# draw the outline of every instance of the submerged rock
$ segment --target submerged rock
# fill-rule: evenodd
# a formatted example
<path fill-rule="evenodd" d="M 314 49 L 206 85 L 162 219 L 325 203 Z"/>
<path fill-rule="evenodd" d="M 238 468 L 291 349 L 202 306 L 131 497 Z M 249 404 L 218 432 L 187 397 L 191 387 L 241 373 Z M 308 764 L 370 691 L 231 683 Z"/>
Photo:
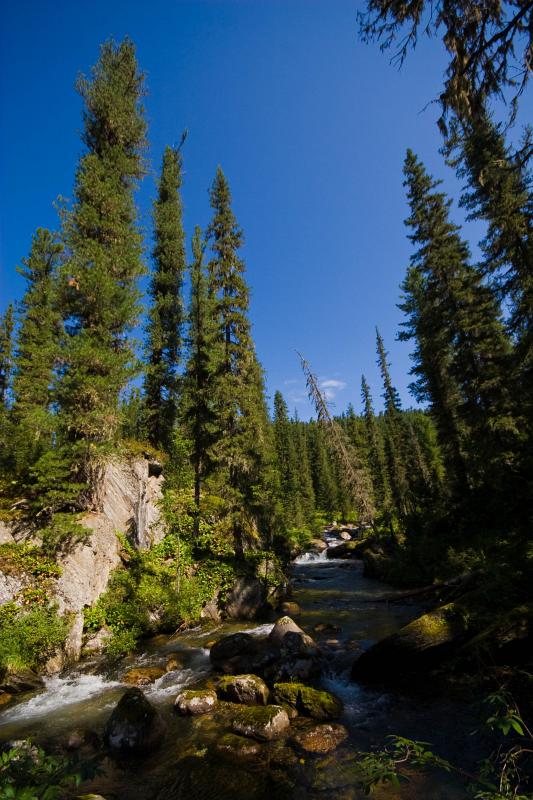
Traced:
<path fill-rule="evenodd" d="M 218 701 L 216 693 L 211 690 L 191 690 L 184 690 L 176 697 L 175 704 L 175 709 L 182 715 L 199 715 L 209 713 L 215 709 Z"/>
<path fill-rule="evenodd" d="M 165 670 L 159 667 L 137 667 L 129 670 L 123 675 L 122 680 L 124 683 L 136 686 L 143 686 L 148 685 L 154 682 L 165 674 Z"/>
<path fill-rule="evenodd" d="M 300 683 L 275 683 L 274 688 L 274 697 L 277 703 L 289 705 L 303 715 L 311 717 L 319 721 L 326 721 L 338 718 L 342 714 L 343 706 L 341 701 L 331 693 L 313 688 Z"/>
<path fill-rule="evenodd" d="M 311 728 L 297 732 L 292 737 L 293 741 L 304 751 L 314 753 L 327 753 L 337 748 L 348 736 L 348 732 L 344 726 L 337 723 L 315 725 Z"/>
<path fill-rule="evenodd" d="M 137 688 L 131 688 L 124 694 L 112 713 L 105 727 L 104 734 L 104 740 L 111 749 L 124 752 L 139 753 L 149 752 L 157 747 L 161 742 L 166 731 L 166 724 L 160 714 L 146 698 L 141 690 Z"/>
<path fill-rule="evenodd" d="M 269 689 L 263 680 L 258 676 L 251 674 L 244 674 L 246 675 L 226 676 L 220 679 L 217 690 L 218 695 L 221 699 L 242 704 L 253 705 L 266 705 L 268 701 Z"/>
<path fill-rule="evenodd" d="M 184 659 L 181 653 L 172 653 L 168 655 L 165 667 L 165 671 L 168 672 L 174 671 L 183 668 L 184 664 Z"/>
<path fill-rule="evenodd" d="M 287 713 L 282 707 L 276 705 L 264 706 L 266 707 L 252 706 L 245 706 L 239 707 L 236 711 L 231 723 L 233 731 L 242 735 L 266 741 L 280 738 L 289 726 L 290 722 Z"/>
<path fill-rule="evenodd" d="M 261 755 L 263 745 L 256 741 L 248 738 L 231 733 L 226 733 L 215 743 L 215 751 L 224 756 L 230 760 L 239 761 L 247 761 L 256 758 Z"/>
<path fill-rule="evenodd" d="M 333 547 L 329 547 L 326 554 L 328 559 L 339 559 L 362 558 L 364 553 L 370 545 L 366 540 L 358 541 L 352 540 L 350 541 L 346 541 L 339 545 Z"/>

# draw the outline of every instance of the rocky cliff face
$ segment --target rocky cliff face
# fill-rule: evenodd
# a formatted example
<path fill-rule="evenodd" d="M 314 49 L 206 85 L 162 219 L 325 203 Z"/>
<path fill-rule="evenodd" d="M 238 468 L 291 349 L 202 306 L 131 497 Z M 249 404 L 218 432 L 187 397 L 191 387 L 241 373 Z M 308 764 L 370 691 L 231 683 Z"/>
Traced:
<path fill-rule="evenodd" d="M 71 615 L 73 620 L 64 655 L 50 663 L 49 671 L 58 671 L 66 661 L 77 661 L 81 652 L 83 627 L 83 609 L 92 605 L 106 589 L 112 572 L 121 563 L 120 544 L 116 534 L 121 533 L 127 536 L 136 549 L 145 549 L 160 541 L 165 534 L 158 503 L 162 496 L 163 477 L 160 465 L 145 458 L 139 458 L 131 461 L 110 461 L 103 469 L 94 490 L 94 510 L 85 514 L 80 522 L 92 531 L 86 542 L 76 544 L 71 550 L 60 558 L 61 574 L 57 581 L 54 596 L 61 613 Z M 21 587 L 24 577 L 15 579 L 0 573 L 0 604 L 13 599 Z M 13 541 L 9 528 L 4 525 L 0 531 L 0 542 Z"/>

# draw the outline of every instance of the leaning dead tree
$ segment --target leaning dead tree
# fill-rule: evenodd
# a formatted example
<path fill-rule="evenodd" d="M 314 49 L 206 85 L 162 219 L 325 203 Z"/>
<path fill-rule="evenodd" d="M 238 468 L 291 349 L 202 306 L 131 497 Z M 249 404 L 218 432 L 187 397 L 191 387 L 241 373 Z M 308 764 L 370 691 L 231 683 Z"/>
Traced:
<path fill-rule="evenodd" d="M 361 514 L 361 521 L 365 523 L 372 523 L 375 515 L 375 510 L 372 497 L 372 484 L 367 471 L 348 441 L 344 432 L 332 416 L 325 398 L 318 384 L 318 380 L 311 370 L 309 363 L 298 353 L 306 380 L 309 397 L 315 408 L 319 424 L 326 433 L 326 443 L 332 455 L 337 461 L 341 467 L 340 474 L 344 485 Z"/>

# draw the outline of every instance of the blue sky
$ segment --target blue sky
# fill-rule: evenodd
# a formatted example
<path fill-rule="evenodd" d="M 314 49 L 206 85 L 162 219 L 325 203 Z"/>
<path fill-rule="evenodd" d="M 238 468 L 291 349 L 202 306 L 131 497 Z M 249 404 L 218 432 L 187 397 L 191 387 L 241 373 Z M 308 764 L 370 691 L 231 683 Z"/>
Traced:
<path fill-rule="evenodd" d="M 190 131 L 185 147 L 184 215 L 189 238 L 196 223 L 205 226 L 209 220 L 208 188 L 220 163 L 232 187 L 235 211 L 247 237 L 244 252 L 252 292 L 251 316 L 258 353 L 266 371 L 269 395 L 279 388 L 304 419 L 310 414 L 295 349 L 302 352 L 320 377 L 336 411 L 342 411 L 351 400 L 359 410 L 360 375 L 366 373 L 379 408 L 380 383 L 375 362 L 374 329 L 378 324 L 391 355 L 393 376 L 406 406 L 414 403 L 408 394 L 409 346 L 395 341 L 401 315 L 396 306 L 410 251 L 403 222 L 407 212 L 402 184 L 402 163 L 406 148 L 411 146 L 452 193 L 458 195 L 458 183 L 437 152 L 442 143 L 435 123 L 439 109 L 430 103 L 440 87 L 445 58 L 437 41 L 423 41 L 399 72 L 376 47 L 358 42 L 355 15 L 362 4 L 348 0 L 94 0 L 90 2 L 4 0 L 0 17 L 0 148 L 3 163 L 0 179 L 0 310 L 23 293 L 23 282 L 14 267 L 28 251 L 32 233 L 37 226 L 57 227 L 54 199 L 71 195 L 75 167 L 80 154 L 81 104 L 73 86 L 77 73 L 88 71 L 97 58 L 100 42 L 129 35 L 136 42 L 139 63 L 145 71 L 148 94 L 145 101 L 149 130 L 149 172 L 137 196 L 150 252 L 150 209 L 164 145 L 177 143 L 184 128 Z M 470 229 L 475 244 L 480 229 Z"/>

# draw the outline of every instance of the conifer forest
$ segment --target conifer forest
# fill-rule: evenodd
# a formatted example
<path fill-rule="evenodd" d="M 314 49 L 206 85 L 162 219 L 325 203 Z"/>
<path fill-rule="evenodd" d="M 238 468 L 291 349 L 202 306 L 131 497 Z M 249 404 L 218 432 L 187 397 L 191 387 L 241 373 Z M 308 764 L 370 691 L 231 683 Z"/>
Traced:
<path fill-rule="evenodd" d="M 269 384 L 254 337 L 243 229 L 229 172 L 218 165 L 204 194 L 209 223 L 187 229 L 183 195 L 192 171 L 186 118 L 155 164 L 145 101 L 150 85 L 132 38 L 102 38 L 91 69 L 75 81 L 83 111 L 70 200 L 58 199 L 53 230 L 32 219 L 34 232 L 16 267 L 23 291 L 0 305 L 0 798 L 20 800 L 183 798 L 190 800 L 357 800 L 527 800 L 533 797 L 533 255 L 532 129 L 521 121 L 532 107 L 529 82 L 533 60 L 533 3 L 524 0 L 415 3 L 369 0 L 353 9 L 352 45 L 407 65 L 425 35 L 446 60 L 438 75 L 439 175 L 452 174 L 462 189 L 451 197 L 418 153 L 407 148 L 403 160 L 404 224 L 410 255 L 396 297 L 402 320 L 396 338 L 410 351 L 409 400 L 403 398 L 388 338 L 378 317 L 368 339 L 381 384 L 359 373 L 360 392 L 343 409 L 333 404 L 308 352 L 293 352 L 294 372 L 305 382 L 311 416 L 294 411 L 285 387 Z M 148 172 L 157 173 L 148 224 L 139 211 L 137 194 Z M 271 286 L 272 325 L 280 286 Z M 334 16 L 337 3 L 327 3 L 322 13 Z"/>

